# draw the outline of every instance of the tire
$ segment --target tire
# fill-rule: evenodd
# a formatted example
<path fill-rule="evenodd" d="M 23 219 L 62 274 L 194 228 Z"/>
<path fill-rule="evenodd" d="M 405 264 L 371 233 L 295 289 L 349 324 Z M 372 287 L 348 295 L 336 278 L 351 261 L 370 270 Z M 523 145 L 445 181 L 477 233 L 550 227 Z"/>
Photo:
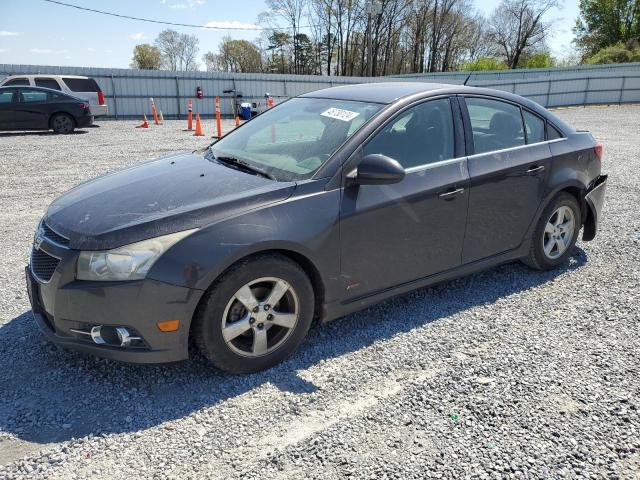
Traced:
<path fill-rule="evenodd" d="M 297 349 L 307 334 L 314 316 L 315 298 L 311 282 L 300 266 L 285 256 L 274 254 L 269 254 L 250 258 L 237 264 L 216 281 L 205 295 L 196 313 L 192 330 L 193 340 L 199 351 L 217 368 L 233 374 L 251 373 L 267 369 L 283 361 Z M 276 302 L 270 306 L 268 298 L 275 298 Z"/>
<path fill-rule="evenodd" d="M 581 227 L 581 212 L 579 204 L 575 197 L 565 192 L 561 192 L 552 200 L 542 213 L 534 231 L 529 254 L 523 261 L 531 267 L 540 270 L 550 270 L 565 262 L 572 255 Z"/>
<path fill-rule="evenodd" d="M 63 134 L 68 134 L 73 132 L 75 128 L 75 121 L 72 116 L 64 113 L 59 113 L 54 115 L 51 119 L 50 123 L 51 127 L 56 133 Z"/>

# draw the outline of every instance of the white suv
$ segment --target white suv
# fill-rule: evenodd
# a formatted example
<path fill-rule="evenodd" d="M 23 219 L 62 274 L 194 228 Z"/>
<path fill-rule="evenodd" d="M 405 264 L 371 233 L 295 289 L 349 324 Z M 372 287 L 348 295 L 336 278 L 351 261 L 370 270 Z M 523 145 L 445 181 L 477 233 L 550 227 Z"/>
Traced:
<path fill-rule="evenodd" d="M 38 74 L 36 75 L 15 75 L 9 76 L 0 81 L 0 86 L 8 86 L 25 85 L 42 87 L 59 90 L 89 102 L 91 113 L 96 117 L 108 114 L 108 107 L 105 102 L 105 98 L 97 82 L 92 78 L 83 76 L 65 75 L 54 75 Z"/>

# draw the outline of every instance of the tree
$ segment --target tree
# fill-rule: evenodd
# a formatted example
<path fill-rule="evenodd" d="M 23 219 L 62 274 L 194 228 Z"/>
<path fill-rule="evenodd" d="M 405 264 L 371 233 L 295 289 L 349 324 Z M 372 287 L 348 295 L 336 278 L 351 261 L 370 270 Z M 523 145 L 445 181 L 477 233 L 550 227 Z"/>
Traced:
<path fill-rule="evenodd" d="M 271 51 L 271 71 L 274 71 L 278 73 L 287 73 L 289 62 L 285 57 L 285 50 L 289 47 L 291 40 L 291 36 L 287 33 L 274 31 L 269 37 L 269 46 L 266 48 Z M 279 51 L 279 59 L 276 59 L 276 51 Z"/>
<path fill-rule="evenodd" d="M 503 0 L 489 19 L 487 39 L 495 46 L 496 52 L 503 55 L 509 68 L 513 69 L 518 67 L 523 54 L 532 53 L 535 49 L 543 46 L 550 29 L 550 25 L 542 20 L 543 15 L 558 4 L 556 0 Z"/>
<path fill-rule="evenodd" d="M 574 29 L 576 36 L 575 42 L 582 50 L 586 56 L 592 55 L 603 48 L 635 40 L 640 40 L 640 0 L 580 0 L 579 6 L 580 10 L 580 16 L 577 20 Z"/>
<path fill-rule="evenodd" d="M 130 68 L 150 70 L 157 70 L 161 68 L 162 64 L 162 58 L 160 50 L 156 47 L 149 44 L 139 44 L 134 47 L 133 57 Z"/>
<path fill-rule="evenodd" d="M 199 40 L 195 35 L 181 34 L 174 30 L 168 29 L 161 32 L 155 40 L 155 45 L 161 52 L 163 67 L 169 70 L 186 70 L 188 71 L 197 70 L 198 66 L 196 60 L 199 47 L 198 48 Z"/>
<path fill-rule="evenodd" d="M 501 70 L 508 69 L 504 62 L 494 57 L 481 57 L 473 61 L 462 64 L 460 68 L 464 71 L 482 71 Z"/>
<path fill-rule="evenodd" d="M 307 4 L 307 0 L 267 0 L 268 12 L 262 17 L 269 23 L 277 23 L 279 19 L 285 22 L 286 26 L 290 28 L 293 41 L 293 73 L 299 73 L 299 48 L 297 44 L 297 39 L 300 32 L 302 18 Z"/>
<path fill-rule="evenodd" d="M 255 45 L 248 41 L 244 40 L 234 40 L 229 37 L 225 37 L 220 44 L 218 55 L 208 51 L 203 58 L 208 71 L 219 71 L 249 73 L 262 72 L 262 59 L 260 50 Z"/>
<path fill-rule="evenodd" d="M 600 50 L 586 59 L 586 63 L 591 64 L 608 64 L 617 63 L 640 62 L 640 47 L 637 41 L 629 41 L 626 45 L 620 42 Z"/>

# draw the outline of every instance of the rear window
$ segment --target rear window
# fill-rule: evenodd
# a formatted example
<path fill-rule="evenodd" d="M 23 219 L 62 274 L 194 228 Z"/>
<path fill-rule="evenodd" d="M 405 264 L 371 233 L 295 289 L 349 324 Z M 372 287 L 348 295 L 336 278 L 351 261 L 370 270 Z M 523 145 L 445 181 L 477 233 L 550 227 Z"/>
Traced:
<path fill-rule="evenodd" d="M 101 91 L 98 85 L 94 79 L 90 78 L 85 79 L 81 78 L 73 78 L 63 77 L 62 79 L 71 91 L 76 92 L 97 92 Z"/>
<path fill-rule="evenodd" d="M 61 90 L 61 89 L 58 83 L 55 79 L 51 78 L 35 78 L 35 85 L 39 87 L 50 88 L 50 89 Z"/>
<path fill-rule="evenodd" d="M 24 85 L 29 85 L 29 83 L 28 79 L 24 78 L 14 78 L 16 79 L 12 79 L 7 82 L 3 84 L 3 86 L 7 86 Z"/>

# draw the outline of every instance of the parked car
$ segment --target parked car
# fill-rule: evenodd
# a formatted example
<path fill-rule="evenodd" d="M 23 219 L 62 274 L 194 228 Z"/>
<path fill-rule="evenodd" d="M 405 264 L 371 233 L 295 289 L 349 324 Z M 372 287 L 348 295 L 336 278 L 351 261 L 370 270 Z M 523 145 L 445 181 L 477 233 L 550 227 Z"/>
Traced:
<path fill-rule="evenodd" d="M 0 87 L 0 130 L 53 130 L 57 133 L 71 133 L 76 128 L 87 127 L 93 123 L 93 116 L 87 101 L 51 89 L 35 87 Z"/>
<path fill-rule="evenodd" d="M 186 359 L 192 341 L 215 366 L 234 373 L 259 371 L 282 361 L 300 345 L 315 317 L 325 322 L 405 292 L 520 258 L 536 269 L 552 269 L 568 260 L 582 227 L 585 242 L 595 238 L 608 177 L 601 174 L 602 148 L 588 132 L 578 131 L 537 104 L 514 94 L 489 89 L 422 83 L 383 83 L 337 87 L 301 95 L 261 114 L 202 151 L 172 155 L 84 183 L 53 202 L 38 227 L 26 277 L 35 319 L 47 336 L 55 342 L 104 357 L 131 362 L 164 362 Z"/>
<path fill-rule="evenodd" d="M 96 81 L 92 78 L 83 76 L 38 74 L 36 75 L 14 75 L 4 78 L 0 83 L 0 87 L 5 86 L 34 86 L 48 88 L 60 91 L 89 102 L 94 117 L 108 115 L 108 107 L 106 104 L 104 95 Z"/>

